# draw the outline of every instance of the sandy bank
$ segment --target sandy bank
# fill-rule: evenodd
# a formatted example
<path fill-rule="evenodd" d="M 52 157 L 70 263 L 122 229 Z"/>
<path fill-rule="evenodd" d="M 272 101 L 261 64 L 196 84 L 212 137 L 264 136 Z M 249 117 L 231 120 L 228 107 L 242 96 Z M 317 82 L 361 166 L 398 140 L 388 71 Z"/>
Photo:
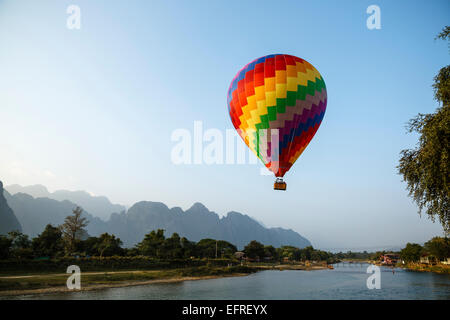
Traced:
<path fill-rule="evenodd" d="M 117 288 L 134 286 L 147 285 L 161 283 L 173 283 L 178 282 L 200 280 L 204 280 L 228 277 L 233 277 L 246 276 L 249 274 L 241 273 L 236 274 L 223 275 L 209 276 L 180 277 L 171 278 L 140 281 L 126 281 L 119 283 L 103 284 L 82 286 L 81 290 L 70 290 L 64 286 L 45 288 L 38 289 L 20 290 L 12 290 L 0 291 L 0 297 L 16 296 L 21 295 L 30 295 L 43 294 L 60 293 L 81 292 L 85 291 L 98 290 L 112 288 Z"/>

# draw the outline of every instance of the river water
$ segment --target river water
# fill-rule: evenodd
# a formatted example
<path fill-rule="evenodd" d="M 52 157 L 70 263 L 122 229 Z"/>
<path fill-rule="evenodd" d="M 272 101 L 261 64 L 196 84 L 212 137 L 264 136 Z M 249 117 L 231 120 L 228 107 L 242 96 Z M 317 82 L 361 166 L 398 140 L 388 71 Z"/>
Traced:
<path fill-rule="evenodd" d="M 15 297 L 15 299 L 154 299 L 227 299 L 233 300 L 254 299 L 386 299 L 439 299 L 450 300 L 450 275 L 414 272 L 398 269 L 393 273 L 391 268 L 381 268 L 380 279 L 381 289 L 367 289 L 367 280 L 372 274 L 367 273 L 368 264 L 336 264 L 334 270 L 316 270 L 312 271 L 290 270 L 283 271 L 273 270 L 263 271 L 243 277 L 231 277 L 205 280 L 187 281 L 176 283 L 156 284 L 80 292 Z"/>

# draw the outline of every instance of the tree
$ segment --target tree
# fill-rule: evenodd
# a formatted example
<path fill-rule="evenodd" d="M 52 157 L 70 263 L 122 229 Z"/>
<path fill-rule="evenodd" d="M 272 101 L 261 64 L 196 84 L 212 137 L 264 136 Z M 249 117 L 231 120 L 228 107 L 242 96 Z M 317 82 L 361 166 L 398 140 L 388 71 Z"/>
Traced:
<path fill-rule="evenodd" d="M 301 252 L 301 257 L 303 261 L 310 260 L 312 259 L 312 255 L 314 251 L 314 248 L 312 246 L 308 246 L 300 250 Z"/>
<path fill-rule="evenodd" d="M 148 234 L 146 234 L 144 238 L 136 247 L 140 253 L 140 254 L 148 256 L 157 257 L 159 257 L 162 244 L 164 243 L 165 238 L 163 229 L 159 229 L 155 232 L 154 230 L 152 231 Z"/>
<path fill-rule="evenodd" d="M 268 246 L 264 246 L 264 257 L 265 257 L 269 258 L 273 260 L 277 260 L 278 258 L 277 254 L 277 250 L 271 245 L 266 245 Z"/>
<path fill-rule="evenodd" d="M 447 27 L 444 27 L 442 31 L 437 35 L 435 39 L 437 39 L 446 40 L 450 34 L 450 26 L 445 26 Z M 449 44 L 449 49 L 450 47 L 450 42 Z"/>
<path fill-rule="evenodd" d="M 440 70 L 434 79 L 433 87 L 436 99 L 440 105 L 434 114 L 419 114 L 407 123 L 407 131 L 416 132 L 420 134 L 418 145 L 415 149 L 406 149 L 401 151 L 401 157 L 397 169 L 407 183 L 407 191 L 419 207 L 419 214 L 425 210 L 428 216 L 434 221 L 437 216 L 447 235 L 450 231 L 450 206 L 449 201 L 450 193 L 450 107 L 450 64 Z M 449 39 L 450 27 L 446 27 L 437 37 L 444 40 Z"/>
<path fill-rule="evenodd" d="M 424 244 L 424 248 L 426 252 L 427 252 L 433 256 L 440 261 L 450 257 L 450 239 L 446 237 L 445 238 L 441 237 L 435 237 L 430 240 Z"/>
<path fill-rule="evenodd" d="M 328 261 L 332 259 L 332 255 L 329 253 L 325 251 L 313 249 L 313 251 L 311 255 L 311 259 L 317 261 Z M 360 258 L 362 254 L 360 253 L 358 253 L 357 258 Z"/>
<path fill-rule="evenodd" d="M 173 259 L 182 258 L 183 256 L 183 249 L 181 245 L 181 240 L 178 234 L 177 233 L 173 233 L 171 237 L 166 239 L 165 240 L 162 247 L 162 256 L 165 258 L 169 258 Z"/>
<path fill-rule="evenodd" d="M 215 258 L 217 253 L 217 257 L 223 257 L 221 256 L 231 257 L 237 250 L 236 246 L 228 242 L 223 240 L 207 239 L 201 239 L 196 245 L 196 252 L 199 257 L 206 258 Z"/>
<path fill-rule="evenodd" d="M 282 246 L 280 249 L 279 254 L 278 254 L 280 258 L 291 260 L 300 260 L 301 258 L 301 253 L 300 249 L 293 246 Z"/>
<path fill-rule="evenodd" d="M 3 235 L 0 235 L 0 260 L 7 259 L 10 257 L 10 253 L 12 242 L 12 240 L 7 237 Z"/>
<path fill-rule="evenodd" d="M 181 245 L 183 249 L 183 256 L 184 258 L 188 258 L 197 256 L 196 243 L 188 240 L 187 238 L 183 237 L 181 239 Z"/>
<path fill-rule="evenodd" d="M 66 217 L 63 225 L 60 226 L 63 236 L 63 238 L 66 243 L 66 249 L 69 254 L 73 253 L 76 248 L 76 244 L 77 240 L 80 240 L 82 235 L 86 232 L 84 228 L 88 225 L 88 221 L 85 217 L 81 217 L 83 210 L 77 206 L 73 211 L 73 215 Z"/>
<path fill-rule="evenodd" d="M 98 239 L 98 241 L 95 247 L 96 247 L 97 251 L 100 255 L 100 257 L 106 256 L 121 255 L 122 253 L 122 247 L 121 249 L 122 242 L 119 237 L 118 239 L 113 235 L 111 235 L 107 233 L 103 233 Z"/>
<path fill-rule="evenodd" d="M 423 248 L 419 244 L 413 243 L 407 243 L 406 247 L 401 250 L 400 252 L 400 256 L 402 260 L 409 262 L 414 262 L 420 260 L 420 258 Z"/>
<path fill-rule="evenodd" d="M 252 240 L 246 247 L 245 245 L 244 251 L 247 257 L 254 259 L 258 259 L 264 257 L 264 245 L 260 243 L 255 240 Z"/>
<path fill-rule="evenodd" d="M 87 239 L 77 242 L 76 247 L 76 251 L 82 253 L 86 254 L 84 255 L 94 256 L 98 254 L 98 250 L 97 250 L 100 240 L 98 237 L 88 237 Z"/>
<path fill-rule="evenodd" d="M 139 250 L 135 247 L 131 248 L 122 248 L 123 254 L 125 256 L 132 257 L 140 255 Z"/>
<path fill-rule="evenodd" d="M 57 256 L 61 254 L 64 248 L 64 244 L 62 238 L 62 233 L 59 227 L 54 227 L 50 224 L 48 224 L 42 233 L 32 240 L 32 246 L 34 255 L 38 257 L 42 257 L 44 256 L 49 257 L 53 257 Z"/>
<path fill-rule="evenodd" d="M 33 253 L 32 247 L 31 249 L 32 243 L 28 236 L 18 231 L 12 231 L 8 233 L 8 237 L 11 241 L 11 255 L 17 258 L 32 258 L 33 254 Z"/>
<path fill-rule="evenodd" d="M 8 233 L 8 239 L 9 237 L 12 241 L 12 249 L 23 248 L 30 248 L 31 246 L 31 242 L 29 239 L 28 235 L 26 235 L 22 233 L 19 231 L 12 231 Z"/>

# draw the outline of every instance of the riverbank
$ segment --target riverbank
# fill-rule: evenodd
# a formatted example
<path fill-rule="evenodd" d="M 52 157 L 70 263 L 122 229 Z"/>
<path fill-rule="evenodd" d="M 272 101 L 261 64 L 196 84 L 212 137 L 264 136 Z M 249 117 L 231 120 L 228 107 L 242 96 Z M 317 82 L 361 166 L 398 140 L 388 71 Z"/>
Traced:
<path fill-rule="evenodd" d="M 433 265 L 428 264 L 412 263 L 408 263 L 404 268 L 411 271 L 422 272 L 431 272 L 441 274 L 450 274 L 450 265 L 439 264 Z"/>
<path fill-rule="evenodd" d="M 143 281 L 126 281 L 118 283 L 102 284 L 90 285 L 84 286 L 79 290 L 70 290 L 65 286 L 53 287 L 37 289 L 19 290 L 12 290 L 0 291 L 0 297 L 8 297 L 24 295 L 50 294 L 53 293 L 64 293 L 86 291 L 98 290 L 112 288 L 116 288 L 146 285 L 161 283 L 171 283 L 187 281 L 202 280 L 213 279 L 227 277 L 232 277 L 247 276 L 249 273 L 245 273 L 241 274 L 237 273 L 235 274 L 223 275 L 209 276 L 187 277 L 179 277 L 163 279 Z"/>
<path fill-rule="evenodd" d="M 188 268 L 165 270 L 150 270 L 146 271 L 138 270 L 129 271 L 87 272 L 81 274 L 81 289 L 76 291 L 84 291 L 141 285 L 187 281 L 209 279 L 224 277 L 244 276 L 258 271 L 258 268 L 242 266 L 234 266 L 232 267 L 208 267 Z M 55 274 L 19 275 L 0 276 L 0 297 L 33 294 L 39 294 L 63 292 L 73 292 L 74 290 L 67 289 L 66 282 L 70 274 Z"/>
<path fill-rule="evenodd" d="M 264 270 L 318 270 L 327 269 L 326 265 L 274 264 L 254 264 L 250 265 L 225 267 L 208 267 L 204 266 L 200 267 L 163 270 L 147 270 L 91 272 L 83 272 L 81 275 L 81 290 L 69 290 L 66 285 L 66 281 L 70 275 L 63 273 L 57 273 L 26 275 L 21 275 L 13 274 L 0 276 L 0 297 L 43 294 L 72 292 L 77 291 L 86 291 L 153 284 L 212 279 L 226 277 L 240 277 Z"/>
<path fill-rule="evenodd" d="M 440 274 L 450 274 L 450 265 L 440 264 L 433 265 L 429 264 L 415 263 L 408 263 L 404 264 L 398 263 L 395 265 L 385 265 L 379 262 L 372 262 L 372 264 L 389 268 L 401 268 L 409 271 L 420 272 L 428 272 Z"/>
<path fill-rule="evenodd" d="M 279 265 L 271 264 L 255 264 L 257 263 L 250 265 L 250 267 L 255 268 L 257 268 L 263 270 L 277 270 L 281 271 L 288 270 L 306 270 L 304 271 L 319 270 L 328 269 L 328 268 L 327 264 L 277 264 Z"/>

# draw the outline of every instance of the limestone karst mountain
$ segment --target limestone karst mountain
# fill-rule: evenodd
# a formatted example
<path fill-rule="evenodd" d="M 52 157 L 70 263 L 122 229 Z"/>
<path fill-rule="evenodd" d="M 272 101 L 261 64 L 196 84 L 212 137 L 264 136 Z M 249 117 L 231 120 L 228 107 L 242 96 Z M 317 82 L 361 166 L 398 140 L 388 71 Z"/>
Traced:
<path fill-rule="evenodd" d="M 120 212 L 126 209 L 125 206 L 111 203 L 107 197 L 101 196 L 94 196 L 85 191 L 80 191 L 58 190 L 54 192 L 49 192 L 45 186 L 37 184 L 38 185 L 23 186 L 16 184 L 5 186 L 5 188 L 8 192 L 13 195 L 17 193 L 23 193 L 28 194 L 36 198 L 44 197 L 55 200 L 62 201 L 67 200 L 77 204 L 93 215 L 102 219 L 105 220 L 109 219 L 111 213 L 116 212 Z"/>
<path fill-rule="evenodd" d="M 4 191 L 2 182 L 0 180 L 0 234 L 6 234 L 11 231 L 22 231 L 22 228 L 19 222 L 12 209 L 10 208 L 4 195 Z"/>
<path fill-rule="evenodd" d="M 105 221 L 97 217 L 80 203 L 66 200 L 61 201 L 42 196 L 43 188 L 38 188 L 41 192 L 39 197 L 20 192 L 12 195 L 5 192 L 6 199 L 11 208 L 16 214 L 17 218 L 23 227 L 23 232 L 33 237 L 40 233 L 48 223 L 55 225 L 62 224 L 66 216 L 78 205 L 85 209 L 84 215 L 89 219 L 87 230 L 90 235 L 96 236 L 104 232 L 113 233 L 122 240 L 125 246 L 130 247 L 141 241 L 148 232 L 157 229 L 164 229 L 167 237 L 175 232 L 193 241 L 209 238 L 224 240 L 231 242 L 241 249 L 252 240 L 256 240 L 264 244 L 279 247 L 283 245 L 290 245 L 302 248 L 311 244 L 310 242 L 295 231 L 279 228 L 267 228 L 247 215 L 232 211 L 223 217 L 211 211 L 200 203 L 195 203 L 192 207 L 185 211 L 178 207 L 169 208 L 164 204 L 159 202 L 141 201 L 135 204 L 127 211 L 123 210 L 111 213 L 109 219 Z M 103 210 L 108 210 L 109 206 Z"/>

